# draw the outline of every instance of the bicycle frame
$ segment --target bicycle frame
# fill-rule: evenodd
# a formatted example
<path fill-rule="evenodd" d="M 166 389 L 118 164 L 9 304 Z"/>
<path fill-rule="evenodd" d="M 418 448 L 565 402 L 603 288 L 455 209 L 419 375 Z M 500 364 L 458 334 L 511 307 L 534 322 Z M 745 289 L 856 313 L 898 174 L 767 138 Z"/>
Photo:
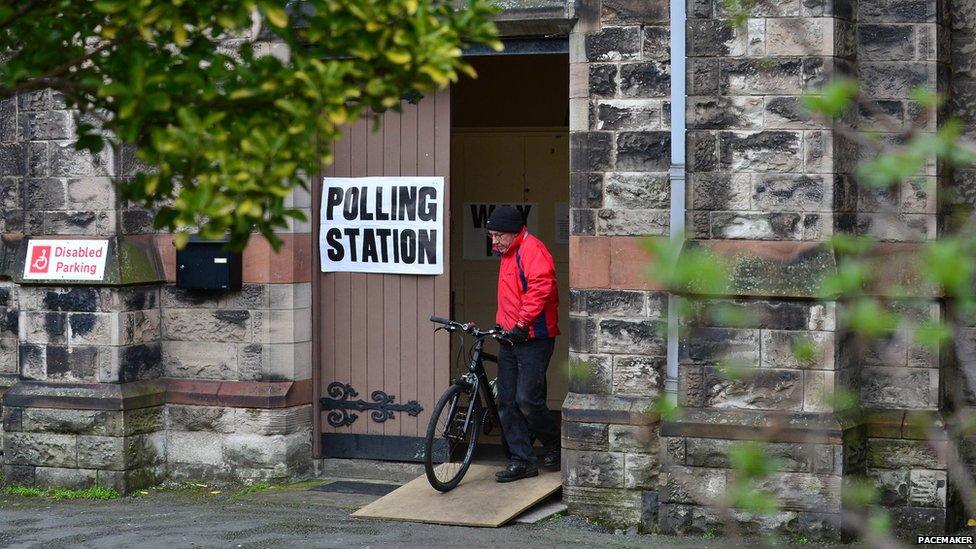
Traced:
<path fill-rule="evenodd" d="M 483 363 L 485 358 L 497 363 L 497 357 L 488 353 L 483 350 L 485 338 L 478 338 L 472 351 L 471 361 L 468 366 L 468 372 L 460 376 L 457 382 L 465 384 L 472 388 L 472 392 L 484 400 L 487 411 L 496 420 L 496 425 L 500 425 L 500 419 L 494 397 L 490 391 L 490 386 Z M 473 398 L 469 403 L 464 426 L 466 430 L 471 419 L 475 402 Z M 455 402 L 452 406 L 449 417 L 453 417 Z M 504 445 L 504 434 L 500 431 Z"/>

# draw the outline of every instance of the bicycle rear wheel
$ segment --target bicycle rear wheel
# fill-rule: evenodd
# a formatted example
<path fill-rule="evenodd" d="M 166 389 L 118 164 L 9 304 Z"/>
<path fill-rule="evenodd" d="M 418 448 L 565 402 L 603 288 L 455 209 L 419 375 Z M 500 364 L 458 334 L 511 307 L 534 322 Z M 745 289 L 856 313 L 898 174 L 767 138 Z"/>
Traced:
<path fill-rule="evenodd" d="M 470 466 L 484 414 L 479 397 L 468 385 L 455 384 L 444 393 L 435 406 L 428 427 L 425 442 L 424 464 L 427 477 L 432 487 L 441 492 L 449 491 L 457 486 Z"/>

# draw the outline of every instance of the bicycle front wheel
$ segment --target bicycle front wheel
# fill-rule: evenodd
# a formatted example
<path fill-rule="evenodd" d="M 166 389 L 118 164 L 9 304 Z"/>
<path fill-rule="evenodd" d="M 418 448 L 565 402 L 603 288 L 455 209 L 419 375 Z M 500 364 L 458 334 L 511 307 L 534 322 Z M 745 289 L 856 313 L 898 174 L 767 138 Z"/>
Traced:
<path fill-rule="evenodd" d="M 432 487 L 441 492 L 450 491 L 458 485 L 471 464 L 483 417 L 482 406 L 477 394 L 473 392 L 470 386 L 455 384 L 444 393 L 435 406 L 428 427 L 425 442 L 424 464 L 427 477 Z"/>

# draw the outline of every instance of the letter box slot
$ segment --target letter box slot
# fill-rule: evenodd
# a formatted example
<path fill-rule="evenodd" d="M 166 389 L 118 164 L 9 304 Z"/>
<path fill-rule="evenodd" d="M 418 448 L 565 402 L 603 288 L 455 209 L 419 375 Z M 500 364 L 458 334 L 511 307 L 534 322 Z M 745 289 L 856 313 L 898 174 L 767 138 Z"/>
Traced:
<path fill-rule="evenodd" d="M 183 250 L 177 250 L 177 265 L 176 280 L 178 288 L 202 290 L 240 290 L 242 283 L 242 255 L 238 252 L 228 252 L 222 248 L 228 240 L 205 240 L 196 235 L 192 235 Z"/>

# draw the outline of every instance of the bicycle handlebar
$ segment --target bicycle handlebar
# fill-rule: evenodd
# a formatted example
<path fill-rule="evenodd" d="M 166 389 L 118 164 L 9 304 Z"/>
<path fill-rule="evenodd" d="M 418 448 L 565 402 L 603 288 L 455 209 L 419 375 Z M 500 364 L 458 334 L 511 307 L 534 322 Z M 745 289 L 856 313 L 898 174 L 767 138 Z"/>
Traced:
<path fill-rule="evenodd" d="M 477 338 L 490 337 L 504 341 L 509 341 L 507 333 L 503 330 L 493 328 L 487 331 L 480 330 L 477 326 L 472 323 L 461 323 L 433 315 L 428 319 L 432 322 L 444 325 L 446 329 L 453 331 L 459 329 Z"/>

